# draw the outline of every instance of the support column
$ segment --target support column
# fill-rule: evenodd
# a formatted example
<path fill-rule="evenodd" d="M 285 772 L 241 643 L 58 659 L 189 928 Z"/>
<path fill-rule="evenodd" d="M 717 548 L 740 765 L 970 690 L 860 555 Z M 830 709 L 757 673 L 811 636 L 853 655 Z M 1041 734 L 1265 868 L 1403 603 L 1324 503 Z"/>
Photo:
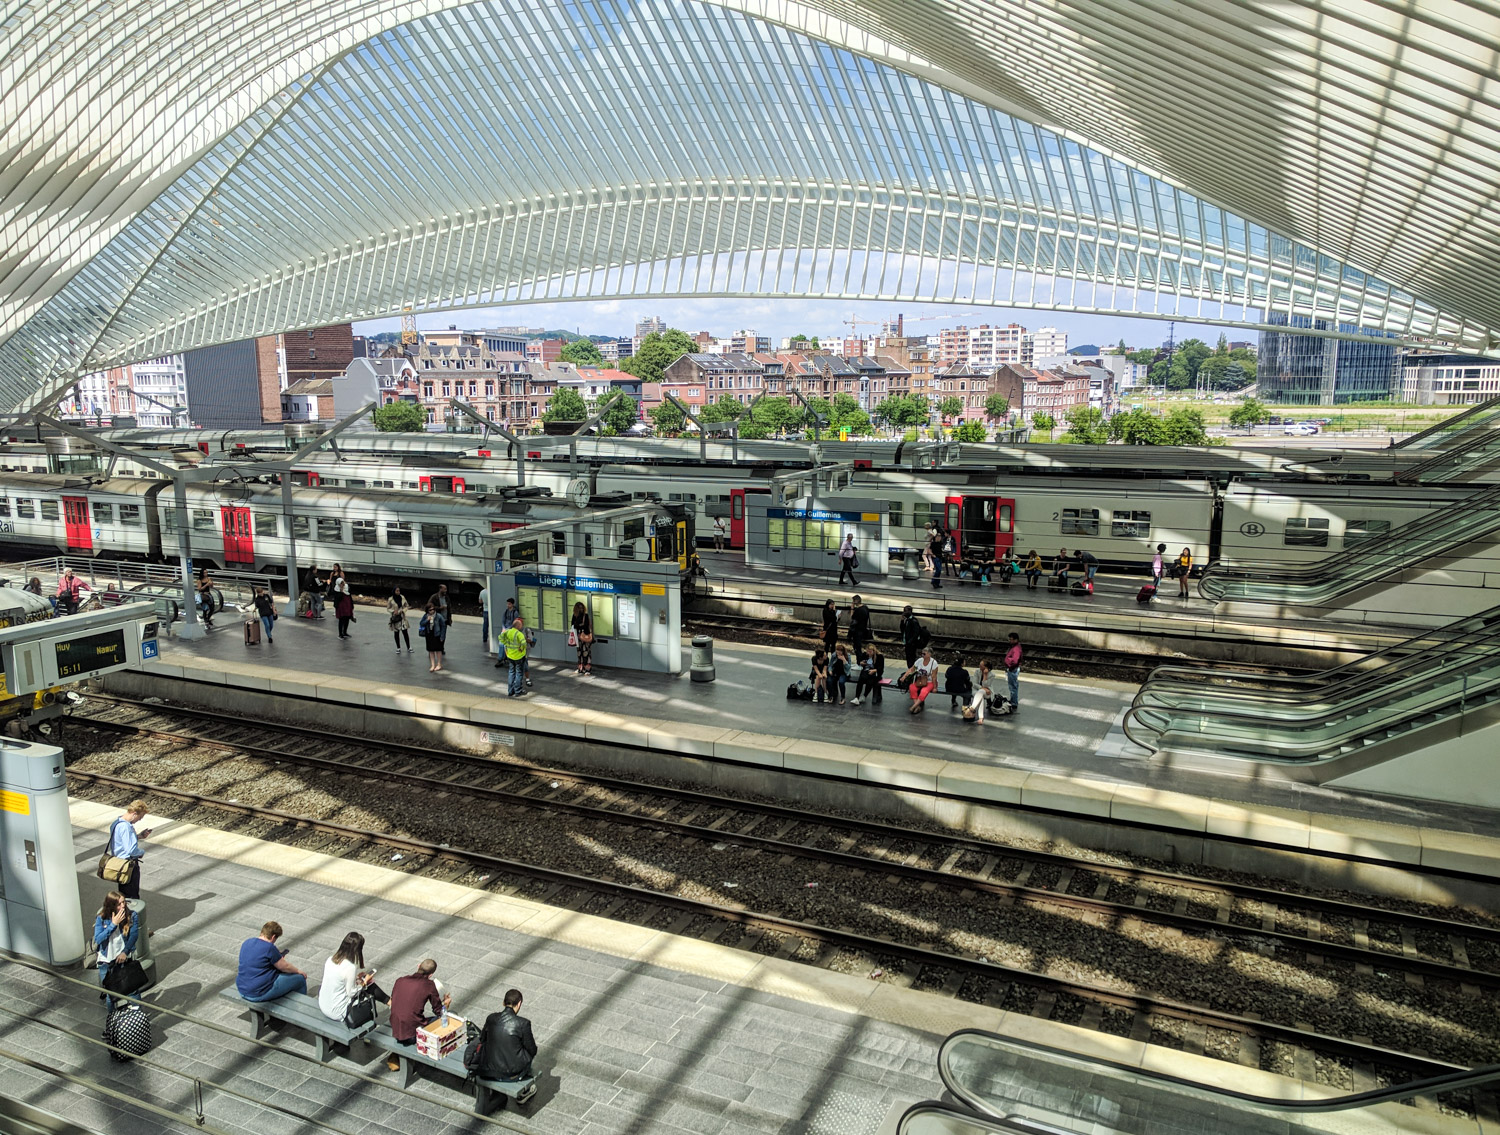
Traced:
<path fill-rule="evenodd" d="M 173 477 L 178 533 L 178 545 L 185 602 L 182 624 L 178 632 L 178 639 L 185 641 L 194 641 L 206 637 L 206 629 L 198 620 L 196 601 L 196 591 L 193 580 L 191 554 L 191 518 L 188 511 L 186 488 L 186 480 L 179 474 Z"/>
<path fill-rule="evenodd" d="M 281 472 L 282 496 L 282 515 L 285 526 L 286 566 L 288 589 L 288 599 L 282 613 L 289 617 L 295 617 L 297 600 L 300 589 L 292 508 L 292 479 L 290 469 Z"/>

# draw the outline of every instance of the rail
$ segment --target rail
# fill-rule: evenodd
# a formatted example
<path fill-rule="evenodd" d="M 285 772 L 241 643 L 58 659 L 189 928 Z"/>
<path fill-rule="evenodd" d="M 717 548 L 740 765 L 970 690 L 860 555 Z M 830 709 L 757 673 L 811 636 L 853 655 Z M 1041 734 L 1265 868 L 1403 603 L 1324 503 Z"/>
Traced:
<path fill-rule="evenodd" d="M 1294 1122 L 1297 1117 L 1333 1113 L 1357 1116 L 1371 1108 L 1477 1089 L 1500 1083 L 1500 1065 L 1486 1065 L 1345 1095 L 1304 1098 L 1271 1097 L 1202 1083 L 1178 1075 L 974 1029 L 953 1032 L 939 1048 L 939 1077 L 953 1099 L 1005 1130 L 1145 1135 L 1156 1130 L 1165 1110 L 1203 1131 L 1232 1131 L 1246 1135 L 1309 1131 Z M 973 1130 L 994 1130 L 982 1125 Z"/>
<path fill-rule="evenodd" d="M 1394 529 L 1354 550 L 1345 549 L 1309 564 L 1294 567 L 1261 561 L 1230 565 L 1218 560 L 1210 563 L 1199 578 L 1198 593 L 1212 602 L 1231 600 L 1301 604 L 1317 604 L 1339 597 L 1500 530 L 1500 486 L 1483 489 Z"/>

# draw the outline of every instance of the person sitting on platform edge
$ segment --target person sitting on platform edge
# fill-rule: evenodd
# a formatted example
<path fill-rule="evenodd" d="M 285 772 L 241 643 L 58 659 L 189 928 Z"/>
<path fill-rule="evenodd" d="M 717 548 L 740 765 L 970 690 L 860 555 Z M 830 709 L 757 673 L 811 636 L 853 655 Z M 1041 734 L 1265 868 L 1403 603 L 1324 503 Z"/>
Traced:
<path fill-rule="evenodd" d="M 1024 569 L 1027 580 L 1027 590 L 1035 589 L 1043 572 L 1042 560 L 1038 552 L 1033 549 L 1028 554 Z"/>
<path fill-rule="evenodd" d="M 830 699 L 836 692 L 838 705 L 845 704 L 847 684 L 852 666 L 848 648 L 845 644 L 838 644 L 829 659 L 829 679 Z"/>
<path fill-rule="evenodd" d="M 308 618 L 316 620 L 322 620 L 325 603 L 325 585 L 315 565 L 311 565 L 306 573 L 304 588 L 309 598 Z"/>
<path fill-rule="evenodd" d="M 860 669 L 854 697 L 850 703 L 856 707 L 861 704 L 861 698 L 867 694 L 873 704 L 881 704 L 884 659 L 872 640 L 866 646 L 866 653 L 860 664 Z"/>
<path fill-rule="evenodd" d="M 809 678 L 814 694 L 816 703 L 822 704 L 829 693 L 829 668 L 828 655 L 826 650 L 819 648 L 814 653 L 811 660 L 811 668 Z"/>
<path fill-rule="evenodd" d="M 1053 562 L 1053 577 L 1062 589 L 1066 590 L 1068 586 L 1071 563 L 1067 549 L 1063 547 L 1058 553 Z"/>
<path fill-rule="evenodd" d="M 967 723 L 982 723 L 985 718 L 993 692 L 993 679 L 990 661 L 986 658 L 981 660 L 977 673 L 977 681 L 970 704 L 962 710 L 963 718 Z"/>
<path fill-rule="evenodd" d="M 502 1010 L 487 1017 L 480 1038 L 474 1042 L 478 1049 L 472 1053 L 466 1049 L 464 1062 L 466 1068 L 472 1068 L 480 1079 L 509 1082 L 533 1079 L 532 1062 L 538 1052 L 530 1021 L 519 1014 L 523 999 L 519 991 L 513 988 L 504 993 Z"/>
<path fill-rule="evenodd" d="M 390 1029 L 396 1042 L 404 1046 L 415 1046 L 417 1028 L 427 1025 L 451 1004 L 451 995 L 440 995 L 432 976 L 438 966 L 434 959 L 421 960 L 414 974 L 401 977 L 394 982 L 390 996 Z M 394 1055 L 388 1059 L 387 1066 L 390 1071 L 399 1070 L 399 1062 Z"/>
<path fill-rule="evenodd" d="M 945 691 L 950 695 L 950 709 L 961 707 L 973 694 L 973 685 L 963 657 L 959 655 L 945 673 L 944 682 Z"/>
<path fill-rule="evenodd" d="M 262 927 L 259 936 L 245 940 L 240 949 L 236 988 L 242 999 L 254 1002 L 270 1001 L 290 993 L 307 993 L 307 975 L 284 958 L 287 951 L 275 945 L 284 932 L 281 924 L 268 920 Z"/>

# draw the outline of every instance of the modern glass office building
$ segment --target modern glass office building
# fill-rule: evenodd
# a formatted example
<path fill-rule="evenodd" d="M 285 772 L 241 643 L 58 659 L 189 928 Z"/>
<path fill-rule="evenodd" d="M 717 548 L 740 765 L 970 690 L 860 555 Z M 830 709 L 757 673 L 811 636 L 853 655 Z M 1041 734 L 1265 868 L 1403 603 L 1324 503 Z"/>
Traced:
<path fill-rule="evenodd" d="M 1385 400 L 1400 396 L 1399 346 L 1330 338 L 1290 331 L 1261 331 L 1257 363 L 1258 388 L 1262 401 L 1298 405 L 1332 405 L 1353 402 Z M 1379 331 L 1302 316 L 1289 317 L 1284 313 L 1270 313 L 1269 322 L 1294 328 L 1380 335 Z"/>

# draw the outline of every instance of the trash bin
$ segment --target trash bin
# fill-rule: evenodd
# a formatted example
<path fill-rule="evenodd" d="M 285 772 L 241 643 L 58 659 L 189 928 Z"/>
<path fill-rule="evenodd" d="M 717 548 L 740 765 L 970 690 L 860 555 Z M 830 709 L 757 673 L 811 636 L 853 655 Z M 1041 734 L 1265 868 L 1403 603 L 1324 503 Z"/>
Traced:
<path fill-rule="evenodd" d="M 713 658 L 713 638 L 707 635 L 695 635 L 692 640 L 692 658 L 690 673 L 692 682 L 710 682 L 715 680 L 716 676 Z"/>
<path fill-rule="evenodd" d="M 917 560 L 912 554 L 908 553 L 903 556 L 902 569 L 902 577 L 906 580 L 915 580 L 919 578 L 919 572 Z"/>

